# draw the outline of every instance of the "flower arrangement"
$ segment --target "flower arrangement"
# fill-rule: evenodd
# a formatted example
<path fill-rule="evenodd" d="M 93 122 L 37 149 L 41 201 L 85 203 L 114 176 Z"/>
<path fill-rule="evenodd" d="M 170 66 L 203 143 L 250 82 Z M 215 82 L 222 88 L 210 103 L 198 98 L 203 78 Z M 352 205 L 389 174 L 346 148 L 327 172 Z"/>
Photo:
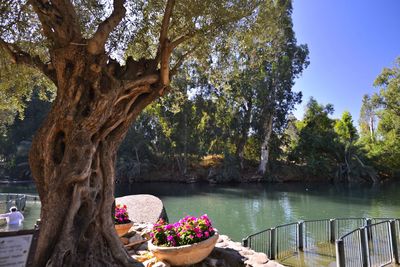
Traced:
<path fill-rule="evenodd" d="M 207 239 L 215 234 L 215 229 L 213 228 L 210 220 L 206 214 L 199 217 L 187 216 L 183 218 L 177 222 L 173 224 L 168 224 L 163 220 L 161 219 L 154 225 L 150 235 L 153 239 L 152 243 L 157 246 L 175 247 L 178 246 L 193 244 Z"/>
<path fill-rule="evenodd" d="M 124 205 L 123 206 L 119 204 L 115 206 L 114 221 L 115 224 L 123 224 L 131 222 L 131 221 L 129 218 L 129 216 L 127 211 L 127 207 L 128 206 Z"/>

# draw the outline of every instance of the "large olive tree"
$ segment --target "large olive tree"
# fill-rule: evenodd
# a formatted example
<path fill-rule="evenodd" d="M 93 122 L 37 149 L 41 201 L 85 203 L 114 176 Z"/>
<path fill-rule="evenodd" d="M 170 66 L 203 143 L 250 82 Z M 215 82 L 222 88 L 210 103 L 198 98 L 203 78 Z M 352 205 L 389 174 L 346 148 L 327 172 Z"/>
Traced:
<path fill-rule="evenodd" d="M 171 78 L 185 59 L 197 60 L 201 64 L 208 64 L 213 68 L 218 62 L 218 58 L 229 50 L 223 43 L 235 31 L 245 31 L 250 28 L 266 3 L 260 0 L 200 0 L 145 0 L 139 1 L 105 0 L 0 0 L 0 62 L 15 63 L 18 67 L 2 63 L 0 84 L 12 80 L 33 78 L 18 76 L 16 71 L 26 68 L 36 69 L 55 85 L 56 95 L 50 112 L 34 138 L 30 154 L 30 165 L 42 204 L 41 213 L 41 228 L 35 258 L 36 266 L 131 266 L 135 263 L 126 253 L 114 230 L 111 214 L 114 197 L 114 167 L 116 152 L 130 125 L 147 105 L 169 90 Z M 17 86 L 11 88 L 18 94 Z"/>

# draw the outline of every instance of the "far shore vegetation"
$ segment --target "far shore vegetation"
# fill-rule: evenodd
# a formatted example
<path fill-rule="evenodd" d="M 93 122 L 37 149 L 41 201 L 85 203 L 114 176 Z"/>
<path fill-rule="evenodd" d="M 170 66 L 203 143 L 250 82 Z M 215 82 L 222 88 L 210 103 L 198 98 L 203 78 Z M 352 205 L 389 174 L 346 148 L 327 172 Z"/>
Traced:
<path fill-rule="evenodd" d="M 146 108 L 131 127 L 119 150 L 117 162 L 117 180 L 122 183 L 163 181 L 186 182 L 201 181 L 221 183 L 232 182 L 256 182 L 321 181 L 361 183 L 366 182 L 376 182 L 400 179 L 400 114 L 398 105 L 400 97 L 399 86 L 400 71 L 398 58 L 397 65 L 385 69 L 377 77 L 374 84 L 381 92 L 354 101 L 362 101 L 359 120 L 355 122 L 349 112 L 344 112 L 341 118 L 336 119 L 332 118 L 334 106 L 330 104 L 322 105 L 313 98 L 306 100 L 306 108 L 302 120 L 295 118 L 291 113 L 293 107 L 285 107 L 284 111 L 273 117 L 273 123 L 266 130 L 260 123 L 261 111 L 266 103 L 258 103 L 251 95 L 265 91 L 265 84 L 260 84 L 258 88 L 252 85 L 242 77 L 237 77 L 228 83 L 228 90 L 222 91 L 215 87 L 204 77 L 200 79 L 192 74 L 174 84 L 174 91 Z M 30 179 L 30 175 L 27 155 L 32 137 L 49 110 L 52 99 L 51 94 L 41 95 L 39 88 L 25 98 L 20 109 L 5 109 L 1 111 L 0 140 L 0 170 L 1 178 L 15 180 Z M 260 172 L 260 158 L 266 131 L 269 131 L 267 168 L 265 173 Z M 296 103 L 301 101 L 301 95 L 296 95 Z M 202 87 L 207 90 L 194 89 Z M 285 104 L 286 99 L 280 99 Z"/>

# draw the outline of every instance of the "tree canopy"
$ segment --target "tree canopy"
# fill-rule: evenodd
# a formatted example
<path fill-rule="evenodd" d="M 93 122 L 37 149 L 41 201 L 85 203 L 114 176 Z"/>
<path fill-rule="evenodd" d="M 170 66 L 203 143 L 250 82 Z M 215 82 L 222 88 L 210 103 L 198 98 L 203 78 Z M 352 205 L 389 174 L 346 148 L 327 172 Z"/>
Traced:
<path fill-rule="evenodd" d="M 1 67 L 0 88 L 8 102 L 1 105 L 9 108 L 4 114 L 22 112 L 24 100 L 28 100 L 36 84 L 43 90 L 43 95 L 55 91 L 55 97 L 49 114 L 33 139 L 30 155 L 30 165 L 42 204 L 41 216 L 43 220 L 35 260 L 36 265 L 58 266 L 71 265 L 115 266 L 132 264 L 132 259 L 127 255 L 115 234 L 110 216 L 113 200 L 114 166 L 117 149 L 133 123 L 144 108 L 171 89 L 171 81 L 186 61 L 189 71 L 197 69 L 201 75 L 208 75 L 211 85 L 217 88 L 224 88 L 235 69 L 230 55 L 242 55 L 246 48 L 246 42 L 255 42 L 261 45 L 253 52 L 259 54 L 258 48 L 266 50 L 259 55 L 268 55 L 270 46 L 274 52 L 277 48 L 273 43 L 287 36 L 281 32 L 292 28 L 290 21 L 291 2 L 266 0 L 230 1 L 123 1 L 21 0 L 17 1 L 5 0 L 0 2 L 0 62 L 7 67 Z M 284 55 L 291 51 L 284 49 L 274 57 L 283 57 L 283 63 L 291 65 Z M 160 123 L 168 137 L 173 135 Z M 268 29 L 267 34 L 256 36 L 264 29 Z M 183 120 L 187 126 L 187 117 L 184 113 Z M 287 69 L 296 76 L 296 70 Z M 275 31 L 273 38 L 267 37 Z M 186 144 L 184 151 L 189 151 Z"/>

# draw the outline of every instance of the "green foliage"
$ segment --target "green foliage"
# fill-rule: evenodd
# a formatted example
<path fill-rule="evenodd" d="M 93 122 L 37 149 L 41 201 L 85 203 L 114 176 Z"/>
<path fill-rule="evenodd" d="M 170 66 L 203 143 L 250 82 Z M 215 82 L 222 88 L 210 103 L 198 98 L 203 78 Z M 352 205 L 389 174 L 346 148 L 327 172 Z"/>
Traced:
<path fill-rule="evenodd" d="M 325 106 L 321 105 L 315 99 L 311 98 L 308 102 L 303 120 L 295 124 L 297 129 L 298 137 L 296 137 L 297 141 L 291 144 L 292 148 L 293 149 L 289 158 L 300 164 L 304 165 L 308 172 L 313 175 L 328 175 L 333 173 L 335 169 L 336 154 L 335 152 L 336 146 L 335 139 L 337 135 L 333 129 L 334 121 L 328 117 L 333 113 L 333 106 L 329 104 Z"/>
<path fill-rule="evenodd" d="M 345 144 L 350 143 L 356 140 L 357 136 L 357 131 L 353 124 L 353 122 L 351 114 L 347 111 L 344 111 L 342 115 L 341 119 L 336 121 L 335 124 L 334 129 L 338 136 L 340 141 L 341 142 Z"/>
<path fill-rule="evenodd" d="M 3 161 L 8 165 L 7 169 L 12 169 L 16 163 L 24 162 L 28 161 L 26 152 L 21 154 L 18 150 L 22 141 L 29 144 L 34 134 L 47 114 L 50 108 L 50 102 L 41 99 L 40 92 L 35 91 L 29 100 L 25 100 L 22 104 L 26 107 L 20 115 L 12 113 L 8 116 L 12 119 L 12 122 L 4 127 L 0 135 L 0 162 Z"/>
<path fill-rule="evenodd" d="M 374 134 L 375 138 L 371 139 L 366 138 L 365 130 L 362 134 L 364 138 L 361 139 L 360 144 L 367 153 L 368 158 L 373 162 L 377 169 L 388 176 L 400 176 L 400 58 L 398 58 L 395 65 L 391 68 L 384 68 L 381 74 L 375 80 L 374 85 L 380 89 L 379 94 L 375 94 L 371 97 L 365 96 L 363 100 L 362 113 L 366 109 L 375 116 L 373 121 L 378 121 Z M 359 128 L 365 127 L 362 120 Z"/>

